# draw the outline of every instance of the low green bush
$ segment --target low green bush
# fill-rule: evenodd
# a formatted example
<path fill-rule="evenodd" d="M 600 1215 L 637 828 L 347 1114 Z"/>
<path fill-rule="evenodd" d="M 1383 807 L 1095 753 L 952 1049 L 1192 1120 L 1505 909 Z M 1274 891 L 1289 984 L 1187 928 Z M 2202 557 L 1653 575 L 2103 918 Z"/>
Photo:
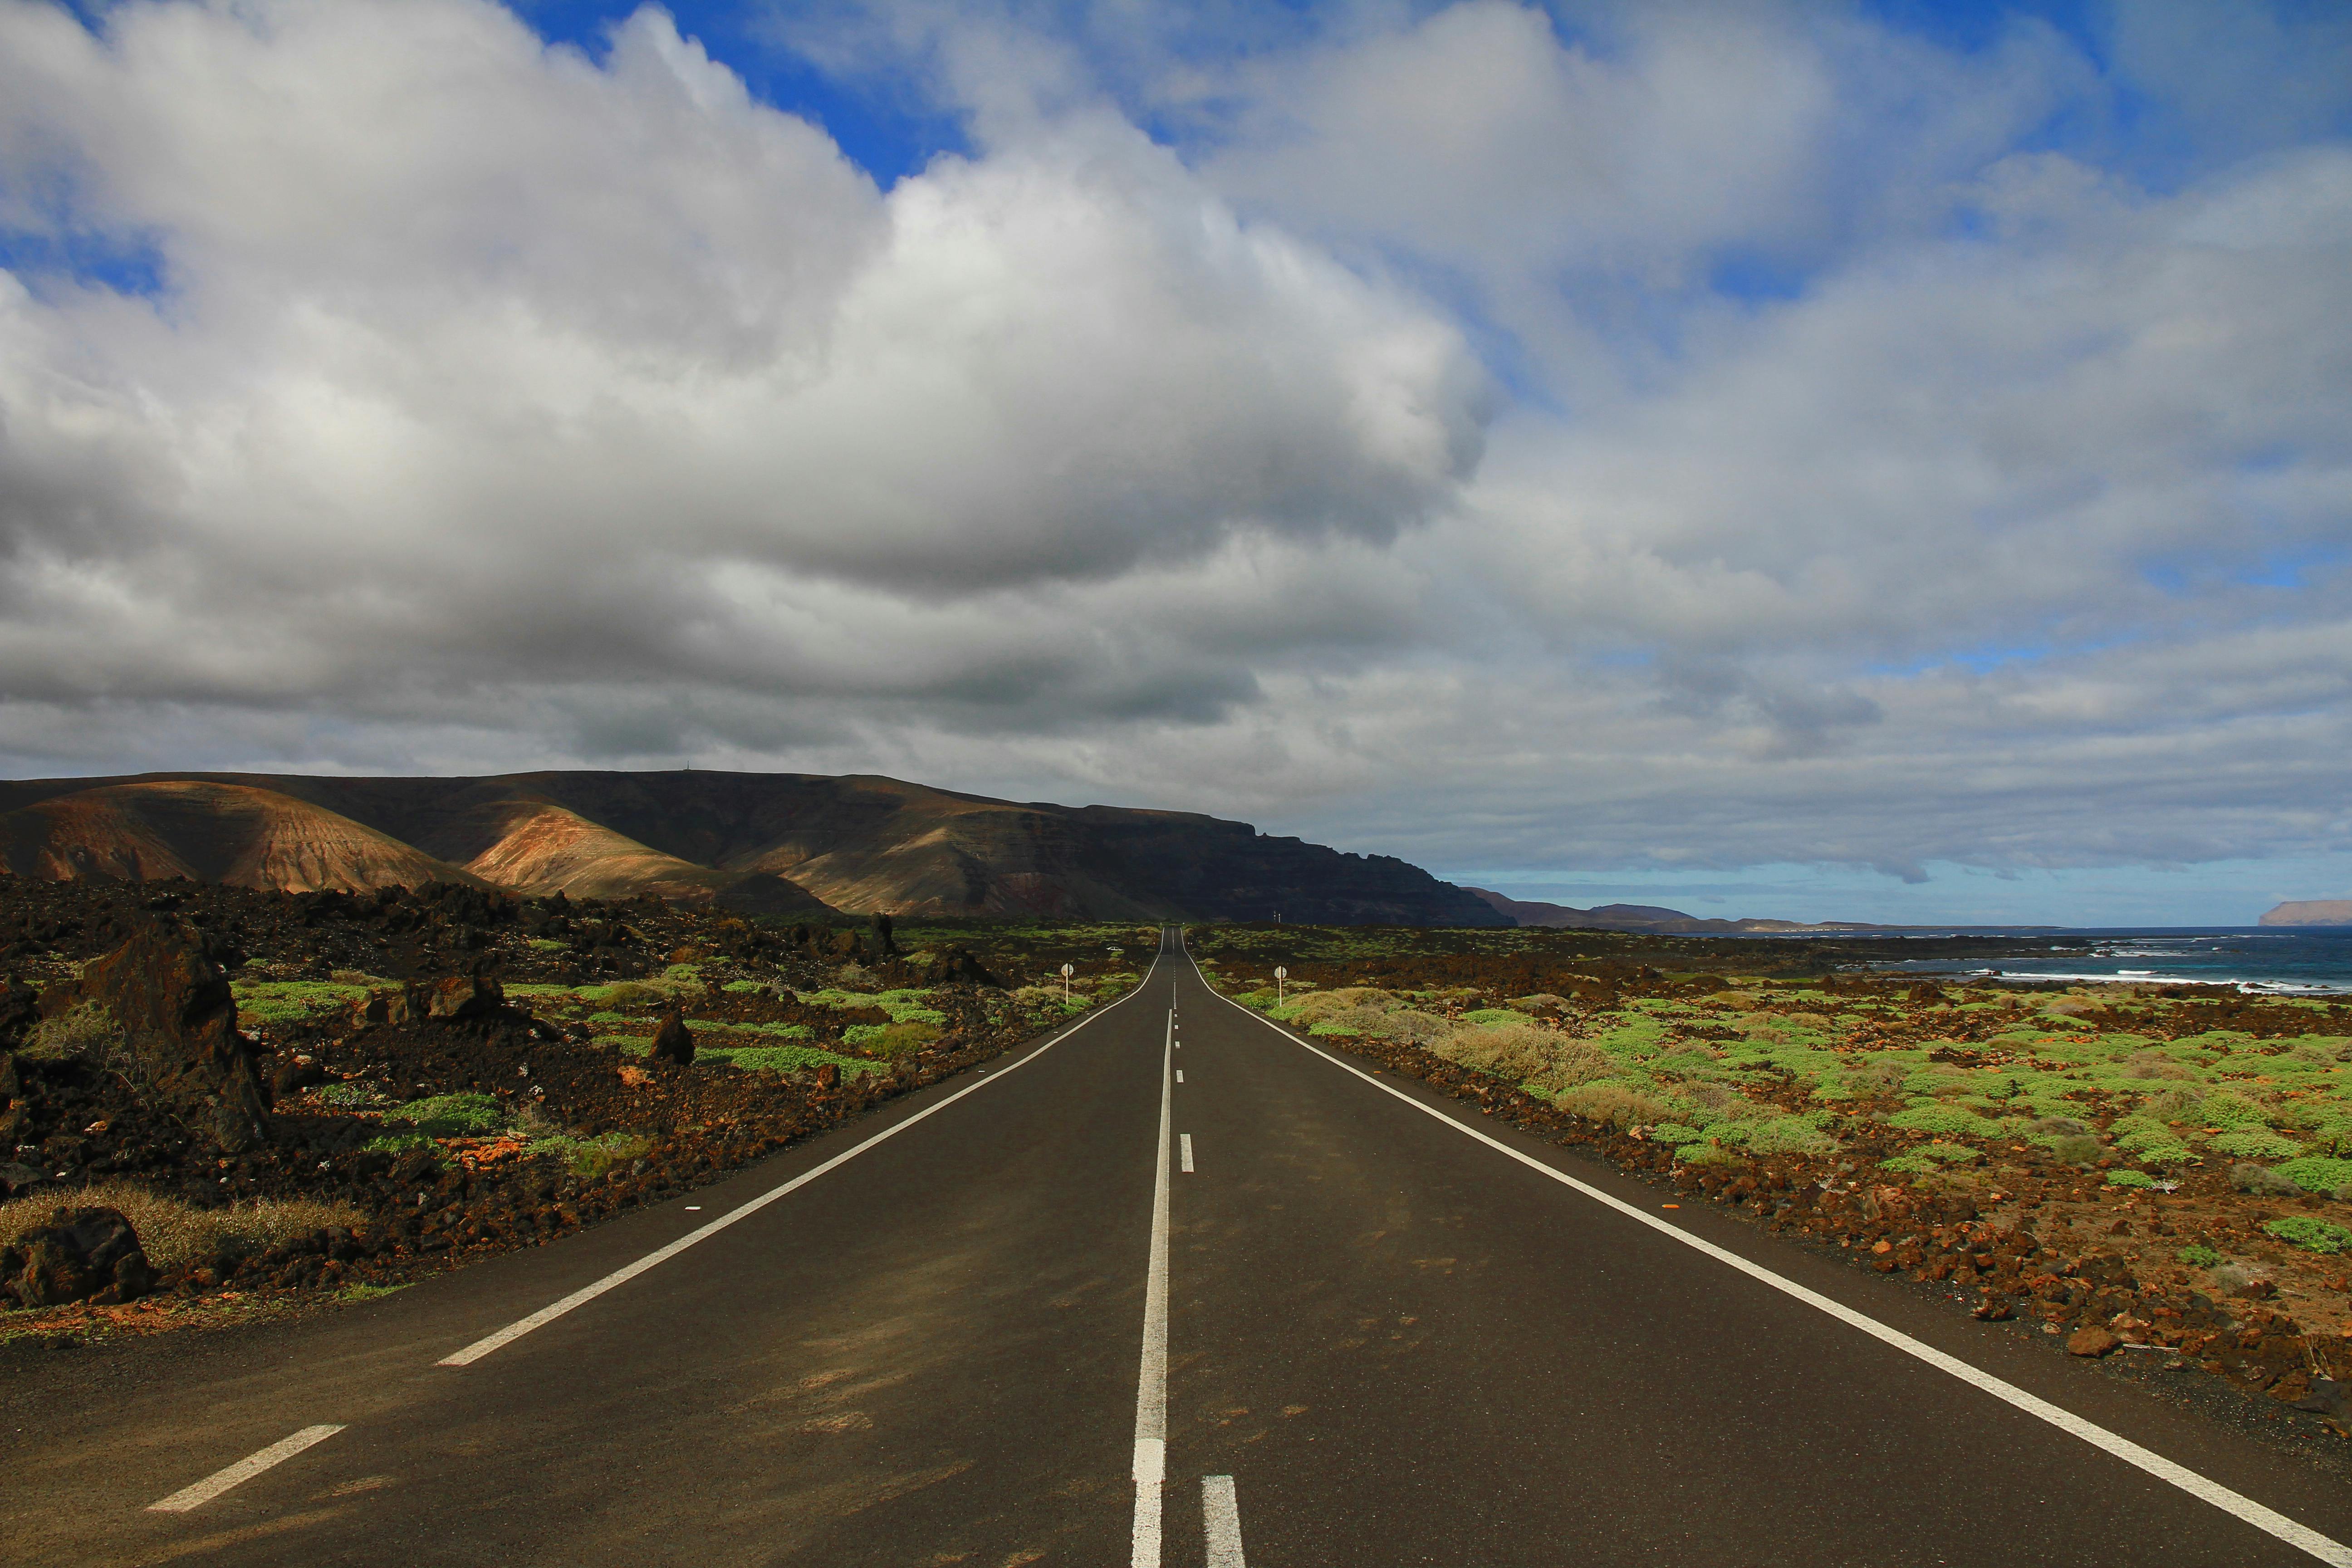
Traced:
<path fill-rule="evenodd" d="M 2291 1159 L 2302 1153 L 2302 1145 L 2264 1127 L 2222 1133 L 2210 1139 L 2210 1145 L 2219 1152 L 2239 1158 L 2284 1160 Z"/>
<path fill-rule="evenodd" d="M 2331 1193 L 2352 1183 L 2352 1159 L 2312 1155 L 2291 1160 L 2273 1168 L 2273 1174 L 2286 1178 L 2308 1192 Z"/>
<path fill-rule="evenodd" d="M 1898 1128 L 1942 1136 L 1990 1136 L 1999 1131 L 1994 1125 L 1965 1108 L 1947 1104 L 1929 1103 L 1914 1106 L 1887 1119 L 1888 1124 Z"/>
<path fill-rule="evenodd" d="M 2155 1181 L 2142 1171 L 2124 1169 L 2111 1172 L 2106 1179 L 2106 1185 L 2128 1188 L 2152 1188 Z"/>
<path fill-rule="evenodd" d="M 402 1105 L 391 1115 L 413 1123 L 416 1132 L 431 1138 L 488 1135 L 504 1129 L 509 1119 L 505 1110 L 492 1096 L 476 1093 L 457 1093 L 426 1098 Z"/>
<path fill-rule="evenodd" d="M 2340 1254 L 2352 1240 L 2352 1229 L 2306 1215 L 2297 1215 L 2267 1222 L 2262 1228 L 2273 1237 L 2305 1249 L 2325 1254 Z"/>
<path fill-rule="evenodd" d="M 2192 1267 L 2203 1268 L 2215 1267 L 2221 1263 L 2222 1255 L 2211 1247 L 2201 1244 L 2193 1244 L 2181 1247 L 2176 1254 L 2177 1260 Z"/>

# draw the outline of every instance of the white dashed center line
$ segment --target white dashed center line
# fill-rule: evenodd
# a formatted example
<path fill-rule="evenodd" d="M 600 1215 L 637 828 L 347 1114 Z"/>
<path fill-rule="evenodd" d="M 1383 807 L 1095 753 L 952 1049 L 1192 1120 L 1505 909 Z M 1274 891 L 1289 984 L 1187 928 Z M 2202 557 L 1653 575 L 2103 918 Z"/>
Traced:
<path fill-rule="evenodd" d="M 1181 1172 L 1193 1174 L 1195 1170 L 1192 1145 L 1191 1134 L 1180 1134 L 1181 1165 Z"/>
<path fill-rule="evenodd" d="M 1208 1568 L 1245 1568 L 1234 1478 L 1227 1475 L 1212 1475 L 1202 1479 L 1206 1536 L 1206 1557 Z"/>
<path fill-rule="evenodd" d="M 345 1428 L 341 1425 L 320 1425 L 308 1427 L 149 1506 L 148 1511 L 187 1512 Z"/>
<path fill-rule="evenodd" d="M 1175 1079 L 1177 1083 L 1181 1084 L 1184 1082 L 1184 1077 L 1181 1069 L 1178 1069 L 1175 1074 Z"/>

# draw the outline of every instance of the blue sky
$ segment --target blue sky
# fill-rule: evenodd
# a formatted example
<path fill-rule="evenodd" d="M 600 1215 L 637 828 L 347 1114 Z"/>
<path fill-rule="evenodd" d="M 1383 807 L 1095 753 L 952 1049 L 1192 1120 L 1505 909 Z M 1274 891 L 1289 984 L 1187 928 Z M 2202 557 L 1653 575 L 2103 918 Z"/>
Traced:
<path fill-rule="evenodd" d="M 991 794 L 1200 808 L 1569 902 L 1624 899 L 1801 918 L 2203 924 L 2249 921 L 2279 897 L 2350 896 L 2352 696 L 2352 13 L 2336 5 L 615 5 L 138 1 L 0 11 L 0 754 L 20 775 L 191 765 L 451 773 L 572 763 L 881 771 Z"/>

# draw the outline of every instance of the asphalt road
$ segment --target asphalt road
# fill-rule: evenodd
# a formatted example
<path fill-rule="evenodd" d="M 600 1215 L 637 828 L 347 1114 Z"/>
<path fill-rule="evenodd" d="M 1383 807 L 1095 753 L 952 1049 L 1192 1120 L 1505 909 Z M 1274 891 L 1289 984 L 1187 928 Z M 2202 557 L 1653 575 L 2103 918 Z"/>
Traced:
<path fill-rule="evenodd" d="M 1664 1210 L 1659 1193 L 1485 1121 L 1461 1104 L 1327 1058 L 1223 1001 L 1171 950 L 1135 994 L 1077 1027 L 675 1203 L 310 1322 L 129 1355 L 101 1351 L 0 1393 L 0 1563 L 36 1563 L 1025 1564 L 1165 1563 L 1171 1568 L 1394 1564 L 2190 1564 L 2352 1563 L 2352 1502 L 2336 1483 L 2134 1389 L 1703 1208 Z M 608 1289 L 457 1366 L 444 1361 L 813 1171 L 813 1178 Z M 152 1506 L 297 1439 L 299 1448 L 179 1512 Z M 2300 1547 L 2247 1520 L 2266 1509 L 2319 1535 Z M 2180 1468 L 2169 1480 L 2116 1454 L 2133 1443 Z"/>

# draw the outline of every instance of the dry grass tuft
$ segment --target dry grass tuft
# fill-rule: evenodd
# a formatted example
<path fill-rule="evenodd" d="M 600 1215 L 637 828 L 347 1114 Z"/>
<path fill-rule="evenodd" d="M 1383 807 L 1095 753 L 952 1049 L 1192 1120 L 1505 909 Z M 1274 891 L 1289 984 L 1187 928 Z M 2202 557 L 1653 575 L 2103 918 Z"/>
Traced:
<path fill-rule="evenodd" d="M 1618 1081 L 1598 1081 L 1574 1088 L 1556 1097 L 1555 1103 L 1563 1110 L 1619 1128 L 1657 1123 L 1673 1119 L 1674 1108 L 1660 1097 Z"/>
<path fill-rule="evenodd" d="M 97 1206 L 117 1209 L 131 1223 L 152 1266 L 163 1273 L 212 1257 L 225 1248 L 254 1252 L 327 1228 L 357 1226 L 366 1216 L 350 1204 L 306 1199 L 268 1201 L 222 1209 L 203 1209 L 127 1181 L 114 1180 L 65 1194 L 37 1195 L 0 1204 L 0 1245 L 11 1245 L 23 1234 L 50 1223 L 58 1209 Z"/>

